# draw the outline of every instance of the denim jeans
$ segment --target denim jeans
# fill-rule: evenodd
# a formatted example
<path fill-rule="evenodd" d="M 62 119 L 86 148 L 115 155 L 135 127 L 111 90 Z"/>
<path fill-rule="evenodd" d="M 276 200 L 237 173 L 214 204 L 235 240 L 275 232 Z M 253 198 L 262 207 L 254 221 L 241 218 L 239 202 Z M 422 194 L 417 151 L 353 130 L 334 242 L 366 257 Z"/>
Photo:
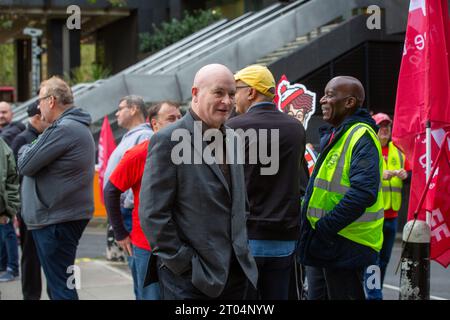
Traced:
<path fill-rule="evenodd" d="M 385 219 L 383 226 L 383 245 L 378 257 L 378 261 L 377 265 L 379 266 L 381 274 L 380 275 L 380 288 L 369 289 L 367 285 L 368 279 L 373 273 L 365 271 L 364 275 L 365 281 L 364 281 L 367 300 L 382 300 L 383 298 L 382 291 L 386 270 L 392 251 L 395 241 L 396 234 L 397 230 L 397 217 L 392 219 Z"/>
<path fill-rule="evenodd" d="M 0 224 L 0 269 L 4 269 L 12 272 L 15 276 L 19 275 L 18 247 L 18 242 L 12 220 L 8 224 Z"/>
<path fill-rule="evenodd" d="M 133 245 L 132 247 L 133 255 L 128 257 L 128 264 L 130 268 L 132 274 L 133 280 L 134 292 L 137 300 L 160 300 L 160 290 L 159 283 L 156 282 L 144 287 L 144 282 L 148 267 L 150 263 L 149 259 L 151 258 L 151 251 L 143 249 Z"/>
<path fill-rule="evenodd" d="M 258 282 L 256 291 L 250 288 L 248 298 L 254 300 L 287 300 L 289 297 L 289 289 L 291 277 L 291 271 L 294 265 L 294 257 L 295 241 L 267 240 L 249 240 L 249 245 L 251 253 L 254 257 L 258 268 Z"/>
<path fill-rule="evenodd" d="M 69 278 L 73 277 L 74 273 L 69 272 L 69 267 L 75 264 L 76 253 L 79 241 L 84 230 L 87 225 L 89 220 L 79 220 L 51 225 L 38 229 L 32 230 L 32 234 L 43 270 L 47 280 L 48 293 L 50 294 L 50 299 L 55 300 L 78 300 L 78 295 L 75 287 L 67 285 L 71 282 Z"/>
<path fill-rule="evenodd" d="M 7 263 L 7 259 L 6 248 L 5 244 L 1 239 L 1 230 L 0 232 L 0 270 L 1 272 L 6 271 Z"/>

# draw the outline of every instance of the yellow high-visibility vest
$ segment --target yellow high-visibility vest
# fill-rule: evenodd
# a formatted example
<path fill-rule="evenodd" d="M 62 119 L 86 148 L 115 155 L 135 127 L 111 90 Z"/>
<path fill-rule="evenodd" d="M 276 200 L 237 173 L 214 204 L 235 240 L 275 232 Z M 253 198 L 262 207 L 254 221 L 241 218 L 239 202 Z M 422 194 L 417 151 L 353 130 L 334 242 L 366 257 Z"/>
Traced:
<path fill-rule="evenodd" d="M 402 198 L 401 190 L 403 186 L 403 182 L 399 177 L 394 176 L 389 180 L 382 180 L 382 184 L 384 201 L 384 210 L 391 209 L 398 212 L 401 206 Z M 383 170 L 398 170 L 404 168 L 404 156 L 401 151 L 395 147 L 391 140 L 388 145 L 388 157 L 387 161 L 383 160 Z"/>
<path fill-rule="evenodd" d="M 384 205 L 381 184 L 383 168 L 381 146 L 377 135 L 369 125 L 362 123 L 356 123 L 345 132 L 333 146 L 326 156 L 320 167 L 316 166 L 315 171 L 318 170 L 317 174 L 314 180 L 314 186 L 307 210 L 307 217 L 313 228 L 318 220 L 323 217 L 337 205 L 345 195 L 350 188 L 349 174 L 353 148 L 360 138 L 368 131 L 375 144 L 379 154 L 379 164 L 380 184 L 376 202 L 370 207 L 366 209 L 362 216 L 352 223 L 341 230 L 338 234 L 354 242 L 370 247 L 379 252 L 382 246 L 383 238 Z"/>

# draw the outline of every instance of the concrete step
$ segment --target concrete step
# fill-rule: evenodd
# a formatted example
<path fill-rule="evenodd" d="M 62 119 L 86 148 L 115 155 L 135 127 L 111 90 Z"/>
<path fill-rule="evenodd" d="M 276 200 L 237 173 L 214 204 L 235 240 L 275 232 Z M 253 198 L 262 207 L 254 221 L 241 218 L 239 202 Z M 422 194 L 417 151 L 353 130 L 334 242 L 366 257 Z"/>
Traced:
<path fill-rule="evenodd" d="M 288 43 L 282 47 L 276 50 L 257 60 L 256 63 L 263 64 L 267 65 L 273 62 L 282 57 L 287 55 L 293 51 L 307 44 L 311 41 L 326 33 L 327 33 L 334 29 L 339 24 L 331 24 L 322 27 L 318 29 L 312 31 L 308 34 L 297 37 L 294 41 Z"/>

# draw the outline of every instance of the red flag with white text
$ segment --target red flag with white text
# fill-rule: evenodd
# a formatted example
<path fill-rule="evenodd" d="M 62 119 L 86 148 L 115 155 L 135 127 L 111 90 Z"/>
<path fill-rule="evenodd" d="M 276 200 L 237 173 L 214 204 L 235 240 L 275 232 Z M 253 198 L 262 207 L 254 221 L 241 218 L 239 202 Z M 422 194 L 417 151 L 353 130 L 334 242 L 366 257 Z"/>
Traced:
<path fill-rule="evenodd" d="M 450 31 L 447 1 L 425 0 L 411 0 L 404 49 L 398 83 L 392 138 L 394 142 L 405 154 L 412 166 L 412 176 L 408 220 L 413 219 L 421 196 L 426 186 L 426 146 L 425 139 L 426 124 L 429 120 L 432 130 L 431 157 L 433 166 L 440 148 L 439 137 L 443 138 L 445 132 L 450 130 L 450 58 L 449 54 L 450 42 Z M 449 246 L 447 241 L 438 241 L 432 235 L 431 244 L 431 257 L 436 260 L 437 253 L 443 245 Z M 433 203 L 438 200 L 439 194 L 429 193 L 426 199 L 427 204 Z M 425 207 L 418 212 L 418 219 L 426 220 Z M 432 218 L 431 225 L 432 234 L 436 234 L 438 223 L 434 223 Z M 450 212 L 443 212 L 443 221 L 447 221 Z M 449 263 L 440 263 L 445 266 Z"/>
<path fill-rule="evenodd" d="M 431 251 L 430 258 L 436 261 L 446 268 L 450 263 L 450 130 L 444 138 L 445 131 L 441 129 L 434 132 L 433 139 L 440 148 L 439 157 L 433 166 L 437 167 L 430 183 L 424 208 L 432 213 L 430 221 L 431 229 Z"/>
<path fill-rule="evenodd" d="M 112 130 L 107 116 L 105 116 L 102 126 L 99 138 L 98 151 L 98 171 L 100 192 L 100 196 L 102 203 L 104 203 L 103 194 L 103 186 L 104 174 L 106 170 L 107 164 L 110 156 L 116 147 L 116 145 Z"/>
<path fill-rule="evenodd" d="M 402 149 L 407 158 L 411 158 L 415 147 L 416 135 L 425 132 L 426 120 L 431 121 L 432 128 L 440 128 L 450 124 L 450 78 L 449 74 L 450 60 L 449 52 L 450 46 L 450 31 L 448 14 L 447 1 L 425 0 L 411 0 L 403 54 L 398 82 L 397 95 L 392 136 L 395 144 Z"/>

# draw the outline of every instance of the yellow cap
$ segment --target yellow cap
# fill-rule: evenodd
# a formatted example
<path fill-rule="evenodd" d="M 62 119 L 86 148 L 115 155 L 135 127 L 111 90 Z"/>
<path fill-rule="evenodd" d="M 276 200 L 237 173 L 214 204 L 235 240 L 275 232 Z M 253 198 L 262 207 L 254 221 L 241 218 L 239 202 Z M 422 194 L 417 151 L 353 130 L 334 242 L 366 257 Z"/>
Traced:
<path fill-rule="evenodd" d="M 275 95 L 275 82 L 274 78 L 272 74 L 268 68 L 264 66 L 254 64 L 256 65 L 251 65 L 237 72 L 234 76 L 236 81 L 240 80 L 244 82 L 251 87 L 255 89 L 261 93 L 269 97 L 273 98 Z"/>

